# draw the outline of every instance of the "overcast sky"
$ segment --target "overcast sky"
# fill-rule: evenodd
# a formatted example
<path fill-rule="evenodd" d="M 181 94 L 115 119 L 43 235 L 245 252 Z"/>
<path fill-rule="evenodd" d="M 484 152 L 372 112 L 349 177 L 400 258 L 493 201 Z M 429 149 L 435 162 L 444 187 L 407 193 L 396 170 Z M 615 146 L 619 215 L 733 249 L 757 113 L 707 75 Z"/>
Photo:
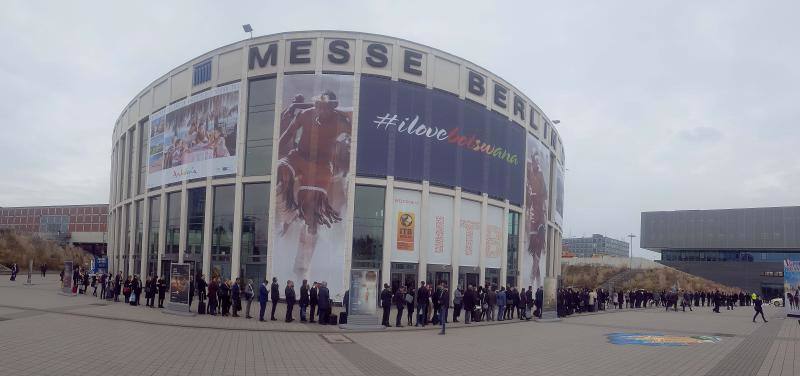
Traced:
<path fill-rule="evenodd" d="M 117 116 L 134 95 L 159 76 L 202 53 L 247 37 L 240 24 L 251 23 L 257 35 L 308 29 L 337 29 L 386 34 L 433 46 L 479 64 L 506 79 L 533 99 L 553 119 L 562 120 L 558 127 L 566 149 L 565 237 L 602 233 L 617 238 L 639 233 L 641 211 L 796 205 L 800 202 L 800 128 L 797 123 L 800 118 L 800 3 L 789 1 L 750 2 L 728 1 L 655 1 L 560 2 L 427 1 L 184 2 L 126 2 L 4 1 L 0 15 L 0 114 L 0 151 L 0 206 L 99 203 L 108 202 L 111 132 Z M 634 254 L 655 257 L 649 251 L 635 250 Z"/>

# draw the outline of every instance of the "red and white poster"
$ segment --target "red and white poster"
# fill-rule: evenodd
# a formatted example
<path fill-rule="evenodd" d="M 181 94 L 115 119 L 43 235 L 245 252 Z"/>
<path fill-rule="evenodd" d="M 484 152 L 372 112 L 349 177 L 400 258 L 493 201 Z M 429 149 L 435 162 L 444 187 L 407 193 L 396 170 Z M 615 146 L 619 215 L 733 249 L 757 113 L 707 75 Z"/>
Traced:
<path fill-rule="evenodd" d="M 450 265 L 451 261 L 453 242 L 453 219 L 454 201 L 453 197 L 436 194 L 430 194 L 427 217 L 431 222 L 430 226 L 426 226 L 429 230 L 429 234 L 426 248 L 427 252 L 427 260 L 428 264 Z"/>
<path fill-rule="evenodd" d="M 481 249 L 481 204 L 475 201 L 467 200 L 461 200 L 461 210 L 460 231 L 459 235 L 460 243 L 459 265 L 464 266 L 470 266 L 475 267 L 479 266 L 479 262 Z"/>
<path fill-rule="evenodd" d="M 484 253 L 485 267 L 490 268 L 501 268 L 501 256 L 504 250 L 502 249 L 504 233 L 503 232 L 503 209 L 495 206 L 489 205 L 487 209 L 487 222 L 485 240 Z"/>

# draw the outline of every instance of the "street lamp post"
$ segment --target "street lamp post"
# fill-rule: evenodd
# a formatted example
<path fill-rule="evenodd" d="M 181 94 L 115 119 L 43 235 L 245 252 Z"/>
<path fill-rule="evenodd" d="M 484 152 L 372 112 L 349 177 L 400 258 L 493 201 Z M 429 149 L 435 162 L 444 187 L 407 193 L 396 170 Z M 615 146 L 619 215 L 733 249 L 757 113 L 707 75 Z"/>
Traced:
<path fill-rule="evenodd" d="M 638 237 L 632 233 L 626 236 L 629 238 L 629 268 L 633 267 L 632 266 L 632 246 L 633 238 Z"/>

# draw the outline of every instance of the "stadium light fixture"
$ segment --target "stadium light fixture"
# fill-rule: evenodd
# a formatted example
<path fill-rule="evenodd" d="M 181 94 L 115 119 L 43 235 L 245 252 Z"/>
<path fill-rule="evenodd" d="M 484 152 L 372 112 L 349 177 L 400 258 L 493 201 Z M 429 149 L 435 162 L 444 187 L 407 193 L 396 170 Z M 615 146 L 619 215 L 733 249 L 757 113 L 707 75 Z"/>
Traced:
<path fill-rule="evenodd" d="M 252 35 L 253 29 L 250 24 L 245 24 L 241 26 L 243 27 L 244 32 L 250 33 L 250 37 L 252 40 Z"/>

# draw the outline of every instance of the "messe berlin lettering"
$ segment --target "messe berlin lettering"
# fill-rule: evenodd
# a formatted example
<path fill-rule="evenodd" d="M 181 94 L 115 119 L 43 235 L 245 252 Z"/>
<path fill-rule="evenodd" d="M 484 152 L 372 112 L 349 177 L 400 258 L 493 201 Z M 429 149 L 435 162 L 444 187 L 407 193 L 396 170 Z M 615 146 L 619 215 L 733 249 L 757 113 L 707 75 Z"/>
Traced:
<path fill-rule="evenodd" d="M 538 131 L 542 127 L 541 135 L 544 141 L 550 140 L 550 145 L 558 151 L 560 142 L 549 121 L 521 94 L 481 73 L 476 69 L 468 67 L 465 81 L 467 93 L 479 97 L 490 97 L 491 102 L 497 107 L 510 110 L 512 117 L 520 123 L 527 122 L 531 128 Z M 288 68 L 295 66 L 305 68 L 315 60 L 317 38 L 287 40 L 284 49 L 283 44 L 277 41 L 251 46 L 248 50 L 248 70 L 276 69 L 279 61 L 285 61 Z M 361 56 L 362 65 L 376 69 L 390 69 L 394 63 L 398 69 L 405 74 L 422 78 L 428 65 L 428 53 L 399 46 L 399 53 L 394 53 L 394 48 L 391 44 L 364 41 Z M 321 57 L 334 66 L 350 64 L 355 55 L 355 41 L 344 39 L 325 39 Z M 288 54 L 285 59 L 282 54 Z"/>
<path fill-rule="evenodd" d="M 416 114 L 412 120 L 410 117 L 405 117 L 397 123 L 400 118 L 398 115 L 386 113 L 384 116 L 377 116 L 373 123 L 376 124 L 376 128 L 387 130 L 390 126 L 396 129 L 398 133 L 430 138 L 439 141 L 445 141 L 475 152 L 484 153 L 493 157 L 501 159 L 510 164 L 515 165 L 519 164 L 517 155 L 508 152 L 502 148 L 487 143 L 477 138 L 474 134 L 469 136 L 461 135 L 459 128 L 454 128 L 449 130 L 441 128 L 428 126 L 418 121 L 420 117 Z"/>

